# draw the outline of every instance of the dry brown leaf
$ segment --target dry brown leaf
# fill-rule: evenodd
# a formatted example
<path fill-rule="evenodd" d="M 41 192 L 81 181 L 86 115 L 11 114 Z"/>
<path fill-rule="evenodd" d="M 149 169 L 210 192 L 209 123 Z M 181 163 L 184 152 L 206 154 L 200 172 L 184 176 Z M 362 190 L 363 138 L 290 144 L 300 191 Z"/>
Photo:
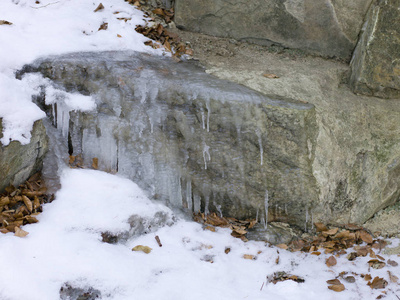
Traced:
<path fill-rule="evenodd" d="M 367 274 L 364 276 L 364 280 L 366 281 L 370 281 L 372 278 L 373 277 L 369 274 Z"/>
<path fill-rule="evenodd" d="M 343 278 L 346 282 L 350 283 L 354 283 L 355 281 L 355 277 L 353 276 L 348 276 Z"/>
<path fill-rule="evenodd" d="M 97 170 L 98 168 L 98 158 L 96 157 L 92 159 L 92 168 Z"/>
<path fill-rule="evenodd" d="M 117 37 L 121 38 L 122 36 L 119 34 L 117 34 Z"/>
<path fill-rule="evenodd" d="M 344 290 L 345 290 L 345 286 L 342 284 L 339 284 L 335 285 L 327 286 L 329 287 L 327 288 L 336 292 L 340 292 Z"/>
<path fill-rule="evenodd" d="M 331 285 L 337 285 L 341 284 L 341 283 L 339 279 L 330 279 L 332 280 L 327 280 L 326 282 Z"/>
<path fill-rule="evenodd" d="M 316 255 L 317 256 L 321 255 L 321 252 L 317 251 L 313 251 L 315 252 L 311 252 L 311 255 Z"/>
<path fill-rule="evenodd" d="M 40 206 L 40 201 L 38 197 L 36 196 L 34 196 L 33 207 L 34 210 L 38 209 Z"/>
<path fill-rule="evenodd" d="M 243 257 L 244 259 L 255 260 L 255 256 L 253 255 L 248 254 L 244 254 Z"/>
<path fill-rule="evenodd" d="M 279 264 L 280 260 L 280 257 L 278 256 L 275 261 L 276 264 Z"/>
<path fill-rule="evenodd" d="M 288 245 L 284 244 L 279 244 L 275 246 L 279 247 L 278 248 L 286 250 L 288 249 Z"/>
<path fill-rule="evenodd" d="M 368 261 L 369 266 L 375 269 L 380 269 L 384 267 L 385 267 L 386 263 L 376 259 L 373 259 Z"/>
<path fill-rule="evenodd" d="M 26 219 L 28 223 L 33 224 L 31 223 L 36 223 L 38 222 L 37 218 L 30 216 L 25 216 L 25 220 Z"/>
<path fill-rule="evenodd" d="M 152 250 L 153 249 L 147 246 L 139 245 L 138 245 L 136 246 L 133 248 L 132 247 L 132 251 L 141 251 L 147 254 L 149 254 Z"/>
<path fill-rule="evenodd" d="M 29 211 L 30 212 L 32 212 L 33 208 L 33 207 L 32 203 L 30 199 L 24 195 L 23 194 L 22 199 L 25 205 Z"/>
<path fill-rule="evenodd" d="M 337 261 L 335 257 L 334 256 L 330 256 L 327 260 L 326 258 L 326 264 L 328 267 L 335 266 L 337 263 Z"/>
<path fill-rule="evenodd" d="M 11 202 L 10 201 L 9 197 L 2 197 L 0 200 L 0 207 L 7 205 Z"/>
<path fill-rule="evenodd" d="M 348 230 L 343 230 L 345 231 L 342 231 L 336 234 L 334 238 L 337 239 L 352 239 L 353 237 Z"/>
<path fill-rule="evenodd" d="M 390 259 L 387 261 L 387 265 L 388 264 L 394 267 L 398 266 L 398 263 L 395 261 Z"/>
<path fill-rule="evenodd" d="M 338 232 L 338 228 L 333 228 L 322 232 L 323 235 L 326 236 L 330 236 L 334 235 Z"/>
<path fill-rule="evenodd" d="M 267 78 L 272 79 L 281 78 L 275 74 L 265 73 L 262 75 Z"/>
<path fill-rule="evenodd" d="M 384 278 L 381 278 L 377 276 L 373 279 L 373 281 L 368 283 L 371 289 L 382 289 L 386 287 L 388 283 Z"/>
<path fill-rule="evenodd" d="M 388 271 L 389 278 L 391 282 L 396 283 L 397 283 L 399 278 L 391 273 L 392 272 Z"/>
<path fill-rule="evenodd" d="M 11 25 L 14 24 L 10 22 L 5 20 L 0 20 L 0 25 Z"/>
<path fill-rule="evenodd" d="M 327 231 L 328 230 L 325 224 L 321 223 L 317 223 L 319 222 L 315 223 L 314 223 L 317 232 Z"/>
<path fill-rule="evenodd" d="M 371 235 L 364 230 L 361 230 L 360 232 L 360 236 L 361 240 L 367 243 L 368 244 L 372 244 L 373 240 L 373 239 L 372 235 Z"/>
<path fill-rule="evenodd" d="M 27 231 L 23 231 L 25 230 L 18 228 L 20 227 L 15 227 L 14 230 L 15 233 L 14 234 L 15 236 L 20 237 L 24 237 L 28 235 L 29 233 Z"/>
<path fill-rule="evenodd" d="M 96 12 L 104 9 L 104 7 L 102 3 L 100 3 L 96 9 L 93 11 Z"/>
<path fill-rule="evenodd" d="M 203 229 L 208 230 L 213 232 L 217 231 L 215 229 L 215 227 L 211 226 L 207 226 Z"/>
<path fill-rule="evenodd" d="M 98 31 L 103 30 L 107 30 L 108 28 L 108 23 L 104 22 L 100 25 L 100 26 L 98 30 Z"/>
<path fill-rule="evenodd" d="M 224 254 L 228 254 L 231 250 L 231 249 L 232 248 L 226 247 L 224 252 L 226 253 Z"/>

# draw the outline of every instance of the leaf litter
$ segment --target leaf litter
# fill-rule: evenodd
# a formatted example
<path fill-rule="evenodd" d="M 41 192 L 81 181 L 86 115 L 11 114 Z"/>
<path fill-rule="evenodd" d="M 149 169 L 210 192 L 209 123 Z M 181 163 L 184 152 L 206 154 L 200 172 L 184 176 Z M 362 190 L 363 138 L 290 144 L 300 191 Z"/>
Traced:
<path fill-rule="evenodd" d="M 38 222 L 37 216 L 42 212 L 42 205 L 45 203 L 51 202 L 54 196 L 46 194 L 47 190 L 41 177 L 40 173 L 37 173 L 32 176 L 23 184 L 22 184 L 17 188 L 13 186 L 8 186 L 3 194 L 0 194 L 0 232 L 4 234 L 7 233 L 12 232 L 19 237 L 25 237 L 29 233 L 21 228 L 21 226 Z"/>

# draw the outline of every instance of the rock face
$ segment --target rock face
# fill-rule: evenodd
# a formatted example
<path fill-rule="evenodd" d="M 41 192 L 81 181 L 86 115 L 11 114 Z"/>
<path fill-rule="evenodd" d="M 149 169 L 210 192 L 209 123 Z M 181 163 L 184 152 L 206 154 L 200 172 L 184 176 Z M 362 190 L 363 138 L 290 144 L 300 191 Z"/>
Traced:
<path fill-rule="evenodd" d="M 400 0 L 386 0 L 384 1 L 379 1 L 378 4 L 372 6 L 368 14 L 367 21 L 365 25 L 351 63 L 351 84 L 352 88 L 355 93 L 386 98 L 400 98 L 400 16 L 399 12 Z"/>
<path fill-rule="evenodd" d="M 190 63 L 174 63 L 171 59 L 146 56 L 129 52 L 107 52 L 103 53 L 82 53 L 40 60 L 25 68 L 24 72 L 38 71 L 69 91 L 76 90 L 94 97 L 97 104 L 97 111 L 90 113 L 71 112 L 68 131 L 70 151 L 75 155 L 83 154 L 86 165 L 91 165 L 93 158 L 98 158 L 100 168 L 126 176 L 134 180 L 152 196 L 195 211 L 211 211 L 240 218 L 257 217 L 263 220 L 267 206 L 275 206 L 270 211 L 269 219 L 278 219 L 273 214 L 279 211 L 278 220 L 304 227 L 305 223 L 312 220 L 307 216 L 318 197 L 318 190 L 312 170 L 317 133 L 314 105 L 275 96 L 266 96 L 245 87 L 207 75 L 203 70 Z"/>
<path fill-rule="evenodd" d="M 319 1 L 311 0 L 260 0 L 256 1 L 224 0 L 175 0 L 175 21 L 178 26 L 187 30 L 222 37 L 230 37 L 241 40 L 262 44 L 279 44 L 285 47 L 301 49 L 325 56 L 349 59 L 357 42 L 358 36 L 362 26 L 364 18 L 372 0 L 323 0 Z"/>
<path fill-rule="evenodd" d="M 11 184 L 17 186 L 27 179 L 31 175 L 40 170 L 42 166 L 43 157 L 47 150 L 48 146 L 48 142 L 45 128 L 40 120 L 34 123 L 32 131 L 32 135 L 30 143 L 26 145 L 22 145 L 16 141 L 12 141 L 9 145 L 3 146 L 0 142 L 0 192 L 2 192 L 5 188 Z M 0 139 L 2 136 L 2 121 L 0 118 Z"/>

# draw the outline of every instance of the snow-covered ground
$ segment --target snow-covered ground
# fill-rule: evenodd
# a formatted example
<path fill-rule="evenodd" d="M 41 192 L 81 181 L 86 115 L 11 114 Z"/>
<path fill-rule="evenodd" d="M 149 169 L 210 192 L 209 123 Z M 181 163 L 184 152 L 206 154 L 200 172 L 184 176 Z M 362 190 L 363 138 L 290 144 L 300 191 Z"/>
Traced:
<path fill-rule="evenodd" d="M 60 288 L 65 284 L 78 288 L 92 288 L 101 292 L 102 299 L 169 299 L 173 300 L 204 299 L 232 300 L 237 299 L 347 299 L 375 299 L 383 290 L 372 290 L 358 274 L 368 274 L 385 278 L 388 282 L 386 299 L 399 299 L 400 291 L 398 285 L 389 279 L 388 270 L 394 275 L 400 277 L 400 267 L 387 266 L 378 270 L 368 268 L 369 257 L 360 257 L 350 263 L 344 255 L 339 257 L 337 265 L 329 267 L 324 263 L 328 255 L 315 256 L 298 252 L 292 253 L 254 241 L 245 243 L 231 236 L 229 229 L 217 228 L 216 232 L 202 229 L 202 225 L 181 218 L 161 204 L 150 201 L 133 181 L 95 170 L 72 170 L 65 168 L 61 175 L 62 188 L 57 192 L 55 201 L 44 206 L 44 211 L 38 218 L 40 222 L 23 227 L 30 234 L 23 238 L 16 237 L 11 233 L 0 235 L 0 300 L 50 300 L 59 299 Z M 10 138 L 25 143 L 29 141 L 29 133 L 33 121 L 45 116 L 31 101 L 31 96 L 35 91 L 31 80 L 14 80 L 14 72 L 25 64 L 40 56 L 76 51 L 130 49 L 162 56 L 162 52 L 143 45 L 146 38 L 135 32 L 135 24 L 143 23 L 142 13 L 122 0 L 102 0 L 104 10 L 93 12 L 101 1 L 63 0 L 13 0 L 0 0 L 0 19 L 14 24 L 0 26 L 0 114 L 5 124 L 3 143 L 7 143 Z M 141 215 L 143 222 L 152 220 L 157 212 L 165 217 L 158 228 L 152 225 L 152 232 L 140 235 L 134 235 L 125 242 L 110 244 L 102 242 L 101 232 L 120 233 L 130 231 L 128 221 L 132 215 Z M 355 283 L 344 282 L 346 290 L 338 293 L 328 289 L 326 280 L 334 279 L 342 270 L 355 277 Z M 267 277 L 278 271 L 285 271 L 305 279 L 304 284 L 289 280 L 275 284 L 267 282 Z M 153 248 L 149 254 L 132 251 L 133 246 L 142 245 Z M 102 23 L 108 23 L 108 30 L 98 30 Z M 399 262 L 398 256 L 383 256 Z M 256 259 L 244 259 L 245 254 L 253 255 Z M 160 238 L 163 247 L 158 246 L 155 236 Z M 129 21 L 118 20 L 117 17 L 129 17 Z M 90 100 L 87 107 L 80 107 L 90 109 Z"/>

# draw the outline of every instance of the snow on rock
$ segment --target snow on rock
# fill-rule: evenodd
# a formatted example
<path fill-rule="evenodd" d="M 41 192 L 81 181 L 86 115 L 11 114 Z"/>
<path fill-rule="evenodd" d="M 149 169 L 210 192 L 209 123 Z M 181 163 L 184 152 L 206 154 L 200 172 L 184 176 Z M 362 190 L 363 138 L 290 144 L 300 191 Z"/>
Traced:
<path fill-rule="evenodd" d="M 94 12 L 101 1 L 61 0 L 57 1 L 51 0 L 0 0 L 0 20 L 5 20 L 13 24 L 0 26 L 0 79 L 0 118 L 4 118 L 4 137 L 0 140 L 5 146 L 13 139 L 25 144 L 29 142 L 33 122 L 45 116 L 31 101 L 32 89 L 27 82 L 23 83 L 14 78 L 14 72 L 26 64 L 41 56 L 54 55 L 78 51 L 131 50 L 158 55 L 162 55 L 162 50 L 145 46 L 143 42 L 149 39 L 135 31 L 135 25 L 146 23 L 143 13 L 123 0 L 101 0 L 104 9 Z M 108 23 L 107 30 L 98 30 L 103 23 Z M 75 98 L 68 103 L 75 105 L 79 99 Z"/>

